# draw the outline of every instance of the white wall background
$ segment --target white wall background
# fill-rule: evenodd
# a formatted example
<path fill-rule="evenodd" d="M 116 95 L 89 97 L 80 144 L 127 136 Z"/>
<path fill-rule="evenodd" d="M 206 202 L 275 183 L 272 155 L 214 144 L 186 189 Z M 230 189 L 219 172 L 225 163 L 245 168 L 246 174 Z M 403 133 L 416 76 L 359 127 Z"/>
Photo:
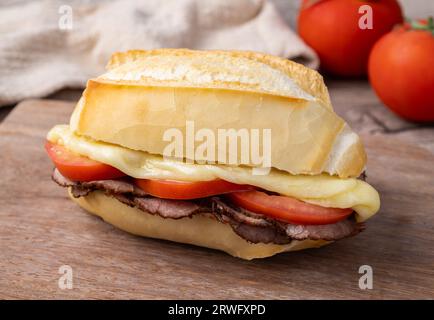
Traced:
<path fill-rule="evenodd" d="M 414 18 L 426 18 L 429 16 L 434 16 L 434 0 L 399 0 L 402 6 L 404 13 L 405 17 Z M 296 24 L 296 19 L 299 6 L 302 0 L 270 0 L 274 2 L 280 13 L 284 18 L 291 26 L 291 27 L 295 28 Z"/>

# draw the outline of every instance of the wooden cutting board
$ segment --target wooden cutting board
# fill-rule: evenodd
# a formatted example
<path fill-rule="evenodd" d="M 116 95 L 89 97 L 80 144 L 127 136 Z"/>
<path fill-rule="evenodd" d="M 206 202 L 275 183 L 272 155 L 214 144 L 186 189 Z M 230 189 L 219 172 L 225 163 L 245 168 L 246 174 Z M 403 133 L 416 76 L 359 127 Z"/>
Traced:
<path fill-rule="evenodd" d="M 69 200 L 65 189 L 59 187 L 50 180 L 52 166 L 43 149 L 44 137 L 53 124 L 67 123 L 73 105 L 69 103 L 44 100 L 25 101 L 15 108 L 0 126 L 0 298 L 135 298 L 238 299 L 363 298 L 434 298 L 434 156 L 427 151 L 391 138 L 368 136 L 364 138 L 369 156 L 368 181 L 378 189 L 382 198 L 382 208 L 379 214 L 368 222 L 368 229 L 358 236 L 340 241 L 324 248 L 284 254 L 263 260 L 243 261 L 217 251 L 163 241 L 136 237 L 116 229 L 99 219 L 86 213 Z M 359 289 L 359 268 L 364 264 L 373 268 L 373 290 Z M 58 287 L 59 267 L 69 264 L 73 273 L 73 289 L 62 289 Z"/>

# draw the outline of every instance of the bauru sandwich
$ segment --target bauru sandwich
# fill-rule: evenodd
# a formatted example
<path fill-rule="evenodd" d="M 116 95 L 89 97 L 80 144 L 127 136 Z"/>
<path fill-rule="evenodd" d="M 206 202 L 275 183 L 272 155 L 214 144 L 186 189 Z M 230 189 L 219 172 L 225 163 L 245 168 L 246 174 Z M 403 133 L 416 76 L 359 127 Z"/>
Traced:
<path fill-rule="evenodd" d="M 232 51 L 196 51 L 184 49 L 161 49 L 115 53 L 108 63 L 106 73 L 89 81 L 71 116 L 69 125 L 56 125 L 47 135 L 46 149 L 55 166 L 51 179 L 61 186 L 67 187 L 71 199 L 84 209 L 111 224 L 132 234 L 218 249 L 244 259 L 265 258 L 281 252 L 317 247 L 357 234 L 364 228 L 364 222 L 379 210 L 380 202 L 378 192 L 365 181 L 366 154 L 360 139 L 333 110 L 327 90 L 321 76 L 315 71 L 288 60 L 260 53 Z"/>

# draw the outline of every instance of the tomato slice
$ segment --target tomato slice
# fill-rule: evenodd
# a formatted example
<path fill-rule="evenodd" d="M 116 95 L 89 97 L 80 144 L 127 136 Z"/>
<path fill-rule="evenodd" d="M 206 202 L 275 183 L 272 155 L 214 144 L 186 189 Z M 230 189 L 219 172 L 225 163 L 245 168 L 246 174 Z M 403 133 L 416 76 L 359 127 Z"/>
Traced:
<path fill-rule="evenodd" d="M 306 203 L 290 197 L 266 194 L 265 192 L 255 191 L 232 193 L 227 196 L 231 201 L 239 206 L 251 211 L 262 214 L 287 222 L 297 224 L 331 224 L 343 220 L 353 213 L 352 208 L 346 209 L 321 207 L 321 206 Z"/>
<path fill-rule="evenodd" d="M 80 155 L 68 150 L 64 146 L 52 143 L 47 141 L 45 145 L 46 151 L 56 167 L 63 176 L 75 181 L 84 181 L 102 180 L 119 178 L 125 176 L 121 171 L 113 167 Z"/>
<path fill-rule="evenodd" d="M 219 179 L 210 181 L 188 182 L 184 181 L 164 180 L 135 179 L 135 181 L 137 186 L 151 195 L 156 197 L 168 199 L 177 199 L 184 200 L 202 198 L 220 194 L 242 191 L 251 190 L 255 187 L 247 185 L 242 185 L 236 184 Z"/>

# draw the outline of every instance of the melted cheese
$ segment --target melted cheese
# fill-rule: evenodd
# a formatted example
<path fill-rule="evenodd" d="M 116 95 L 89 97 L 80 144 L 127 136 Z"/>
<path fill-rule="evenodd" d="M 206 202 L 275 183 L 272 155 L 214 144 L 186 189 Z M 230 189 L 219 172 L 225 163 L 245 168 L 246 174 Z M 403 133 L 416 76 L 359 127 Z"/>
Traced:
<path fill-rule="evenodd" d="M 57 125 L 48 134 L 47 139 L 51 142 L 63 145 L 72 151 L 90 158 L 110 165 L 135 178 L 150 179 L 165 179 L 191 181 L 207 181 L 219 178 L 238 184 L 247 184 L 255 186 L 284 195 L 296 198 L 309 203 L 316 204 L 326 207 L 343 208 L 352 208 L 356 213 L 356 217 L 359 222 L 365 221 L 379 210 L 380 200 L 377 191 L 366 182 L 352 178 L 344 179 L 324 174 L 312 176 L 306 175 L 293 175 L 273 168 L 268 175 L 262 176 L 252 175 L 251 168 L 242 166 L 234 167 L 223 165 L 195 164 L 174 160 L 168 160 L 159 155 L 155 155 L 89 139 L 85 137 L 74 134 L 67 125 Z"/>

